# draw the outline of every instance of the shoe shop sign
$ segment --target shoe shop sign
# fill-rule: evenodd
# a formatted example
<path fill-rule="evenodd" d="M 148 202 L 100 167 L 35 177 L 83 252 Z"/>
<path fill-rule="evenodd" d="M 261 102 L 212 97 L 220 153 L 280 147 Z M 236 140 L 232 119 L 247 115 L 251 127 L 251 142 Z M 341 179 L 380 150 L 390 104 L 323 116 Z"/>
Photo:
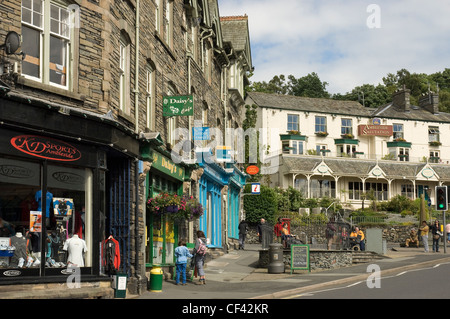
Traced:
<path fill-rule="evenodd" d="M 194 116 L 194 101 L 192 95 L 188 95 L 186 96 L 167 96 L 163 97 L 163 116 L 167 117 L 180 116 Z"/>

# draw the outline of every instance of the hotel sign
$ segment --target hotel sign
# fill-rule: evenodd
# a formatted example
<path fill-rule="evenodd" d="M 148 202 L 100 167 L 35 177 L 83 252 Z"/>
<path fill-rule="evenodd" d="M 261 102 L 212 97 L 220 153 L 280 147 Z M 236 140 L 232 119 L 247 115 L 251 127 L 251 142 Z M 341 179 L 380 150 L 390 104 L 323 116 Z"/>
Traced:
<path fill-rule="evenodd" d="M 358 128 L 358 135 L 361 136 L 383 136 L 388 137 L 393 135 L 393 126 L 389 125 L 359 125 Z"/>

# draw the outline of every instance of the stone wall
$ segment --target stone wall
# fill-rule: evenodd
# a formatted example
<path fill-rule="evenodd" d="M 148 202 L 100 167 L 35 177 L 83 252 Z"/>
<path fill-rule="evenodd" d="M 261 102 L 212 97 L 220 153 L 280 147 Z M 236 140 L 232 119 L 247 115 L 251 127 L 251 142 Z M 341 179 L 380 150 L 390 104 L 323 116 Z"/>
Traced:
<path fill-rule="evenodd" d="M 337 251 L 315 250 L 310 250 L 310 271 L 319 270 L 327 270 L 341 268 L 351 266 L 353 260 L 351 251 Z M 259 262 L 258 267 L 263 268 L 267 268 L 269 264 L 270 260 L 269 250 L 260 250 L 259 255 Z M 283 262 L 285 266 L 285 270 L 289 270 L 291 263 L 291 254 L 290 250 L 285 249 L 283 252 Z"/>
<path fill-rule="evenodd" d="M 410 230 L 413 228 L 417 229 L 417 226 L 413 226 L 409 225 L 408 226 L 398 225 L 387 225 L 383 227 L 375 227 L 378 228 L 382 228 L 383 232 L 383 237 L 388 243 L 393 244 L 399 244 L 403 245 L 405 241 L 409 236 Z M 320 244 L 326 242 L 325 235 L 324 237 L 326 225 L 313 228 L 302 227 L 300 226 L 292 227 L 291 232 L 296 235 L 302 240 L 306 238 L 315 238 L 316 242 Z M 251 226 L 246 239 L 246 243 L 254 244 L 258 244 L 259 240 L 257 235 L 256 226 Z M 362 228 L 363 232 L 365 232 L 366 228 Z M 309 239 L 307 243 L 311 243 Z"/>

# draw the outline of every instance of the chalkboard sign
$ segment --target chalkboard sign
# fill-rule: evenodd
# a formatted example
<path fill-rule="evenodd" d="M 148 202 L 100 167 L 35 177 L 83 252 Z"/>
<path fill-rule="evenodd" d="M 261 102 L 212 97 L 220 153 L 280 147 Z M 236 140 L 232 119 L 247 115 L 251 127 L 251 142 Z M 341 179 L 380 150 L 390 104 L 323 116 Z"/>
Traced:
<path fill-rule="evenodd" d="M 309 270 L 310 266 L 309 245 L 291 245 L 291 274 L 293 270 Z"/>

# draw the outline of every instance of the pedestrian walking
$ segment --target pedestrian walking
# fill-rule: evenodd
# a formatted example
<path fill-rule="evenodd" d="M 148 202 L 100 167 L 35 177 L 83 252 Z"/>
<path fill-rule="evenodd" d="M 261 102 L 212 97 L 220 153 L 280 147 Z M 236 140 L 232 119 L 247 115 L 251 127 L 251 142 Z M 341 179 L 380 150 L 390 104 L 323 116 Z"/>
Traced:
<path fill-rule="evenodd" d="M 206 284 L 205 277 L 204 267 L 205 257 L 207 252 L 207 248 L 206 245 L 207 241 L 204 232 L 199 230 L 196 235 L 197 235 L 197 238 L 195 244 L 194 251 L 195 267 L 195 271 L 194 273 L 197 278 L 197 274 L 200 278 L 198 284 Z"/>
<path fill-rule="evenodd" d="M 248 225 L 246 221 L 244 220 L 240 222 L 239 226 L 238 224 L 239 234 L 239 249 L 245 250 L 244 249 L 246 237 L 248 230 Z"/>
<path fill-rule="evenodd" d="M 186 275 L 187 259 L 193 257 L 189 250 L 186 246 L 186 241 L 183 239 L 179 241 L 178 246 L 175 250 L 176 263 L 176 285 L 180 285 L 180 276 L 181 278 L 181 283 L 182 285 L 186 285 Z"/>
<path fill-rule="evenodd" d="M 325 233 L 325 235 L 327 242 L 327 250 L 331 250 L 332 245 L 334 236 L 335 236 L 336 229 L 334 221 L 334 218 L 331 218 L 327 225 Z"/>
<path fill-rule="evenodd" d="M 260 222 L 257 226 L 257 234 L 259 239 L 259 243 L 262 243 L 262 234 L 263 230 L 262 229 L 265 224 L 265 219 L 263 218 L 261 218 Z"/>
<path fill-rule="evenodd" d="M 283 225 L 281 217 L 279 218 L 277 223 L 274 227 L 274 234 L 276 238 L 276 242 L 278 243 L 282 243 L 282 233 Z"/>
<path fill-rule="evenodd" d="M 419 228 L 422 241 L 422 242 L 424 246 L 424 251 L 429 253 L 428 240 L 429 227 L 426 221 L 424 221 L 426 220 L 422 221 L 422 225 Z"/>
<path fill-rule="evenodd" d="M 447 235 L 447 243 L 450 243 L 450 223 L 445 226 L 445 231 Z"/>
<path fill-rule="evenodd" d="M 435 221 L 431 227 L 430 227 L 432 234 L 432 248 L 433 252 L 439 252 L 439 243 L 440 239 L 443 234 L 443 229 L 439 221 L 437 220 L 435 220 Z"/>

